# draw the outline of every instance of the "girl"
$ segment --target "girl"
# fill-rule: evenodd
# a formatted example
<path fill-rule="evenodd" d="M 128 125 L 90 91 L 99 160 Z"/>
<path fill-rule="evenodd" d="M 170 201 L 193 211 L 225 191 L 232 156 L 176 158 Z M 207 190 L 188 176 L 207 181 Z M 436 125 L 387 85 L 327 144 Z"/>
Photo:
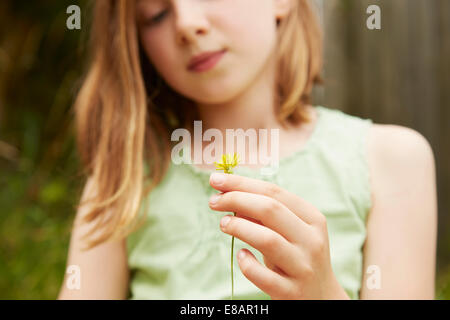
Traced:
<path fill-rule="evenodd" d="M 60 299 L 228 299 L 230 294 L 230 238 L 235 236 L 235 299 L 432 299 L 434 295 L 436 232 L 436 200 L 434 158 L 430 146 L 424 137 L 411 129 L 394 125 L 383 125 L 310 103 L 311 88 L 320 81 L 321 61 L 321 34 L 310 3 L 306 0 L 104 0 L 95 2 L 92 37 L 92 56 L 88 72 L 75 104 L 79 149 L 88 178 L 74 224 L 67 265 L 79 267 L 79 287 L 67 285 L 75 275 L 67 275 L 59 295 Z M 202 120 L 203 130 L 212 128 L 224 134 L 227 129 L 279 129 L 279 169 L 271 176 L 260 175 L 261 164 L 237 166 L 234 175 L 215 173 L 213 163 L 175 165 L 171 160 L 171 132 L 180 127 L 193 131 L 193 120 Z M 192 149 L 186 148 L 183 152 L 192 156 Z"/>

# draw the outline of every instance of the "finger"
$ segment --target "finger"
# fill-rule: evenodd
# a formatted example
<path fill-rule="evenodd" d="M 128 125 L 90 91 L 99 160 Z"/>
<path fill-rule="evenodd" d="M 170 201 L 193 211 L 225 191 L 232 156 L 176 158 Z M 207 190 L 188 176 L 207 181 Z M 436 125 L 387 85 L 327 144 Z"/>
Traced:
<path fill-rule="evenodd" d="M 271 270 L 277 273 L 282 276 L 288 276 L 284 272 L 273 263 L 264 256 L 263 255 L 263 260 L 266 267 Z"/>
<path fill-rule="evenodd" d="M 227 215 L 221 219 L 221 227 L 222 231 L 239 239 L 261 252 L 264 256 L 281 269 L 285 273 L 290 276 L 298 275 L 303 270 L 301 262 L 305 260 L 301 257 L 301 251 L 295 247 L 279 234 L 264 226 L 256 224 L 245 219 L 238 217 Z M 229 218 L 228 223 L 224 224 L 224 220 Z"/>
<path fill-rule="evenodd" d="M 300 197 L 282 188 L 275 184 L 265 181 L 237 175 L 233 174 L 216 173 L 212 173 L 210 177 L 210 185 L 214 188 L 222 192 L 235 191 L 240 191 L 265 195 L 281 202 L 295 214 L 309 224 L 319 223 L 323 221 L 323 216 L 317 208 Z"/>
<path fill-rule="evenodd" d="M 291 282 L 285 277 L 263 266 L 249 250 L 243 249 L 238 252 L 238 263 L 241 270 L 245 277 L 263 291 L 272 297 L 272 299 L 281 299 L 290 293 Z"/>
<path fill-rule="evenodd" d="M 238 216 L 245 216 L 261 222 L 265 226 L 271 229 L 285 238 L 290 242 L 307 244 L 309 238 L 309 226 L 279 201 L 264 195 L 257 194 L 238 191 L 232 191 L 221 194 L 217 194 L 210 198 L 215 200 L 210 202 L 210 208 L 217 211 L 236 212 Z"/>

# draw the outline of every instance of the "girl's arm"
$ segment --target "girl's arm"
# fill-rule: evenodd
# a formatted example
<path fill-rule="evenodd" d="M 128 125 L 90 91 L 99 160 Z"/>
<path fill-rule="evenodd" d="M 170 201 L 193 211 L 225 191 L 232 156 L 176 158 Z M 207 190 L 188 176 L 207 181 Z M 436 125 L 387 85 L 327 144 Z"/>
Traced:
<path fill-rule="evenodd" d="M 409 128 L 393 125 L 373 125 L 369 138 L 369 160 L 373 206 L 368 218 L 367 227 L 367 238 L 364 248 L 364 259 L 363 280 L 360 295 L 360 299 L 434 299 L 437 220 L 437 203 L 434 159 L 432 150 L 426 139 L 419 133 Z"/>
<path fill-rule="evenodd" d="M 99 245 L 87 251 L 83 251 L 80 249 L 86 245 L 80 238 L 90 227 L 89 225 L 79 225 L 75 223 L 72 232 L 69 249 L 67 267 L 73 265 L 77 266 L 73 270 L 79 270 L 80 282 L 80 288 L 77 290 L 73 278 L 77 276 L 78 272 L 66 273 L 58 298 L 59 299 L 127 299 L 129 272 L 127 262 L 126 241 L 108 242 Z M 89 179 L 83 191 L 82 200 L 96 191 L 91 179 Z M 80 220 L 87 211 L 84 207 L 76 213 L 75 222 L 81 221 Z"/>

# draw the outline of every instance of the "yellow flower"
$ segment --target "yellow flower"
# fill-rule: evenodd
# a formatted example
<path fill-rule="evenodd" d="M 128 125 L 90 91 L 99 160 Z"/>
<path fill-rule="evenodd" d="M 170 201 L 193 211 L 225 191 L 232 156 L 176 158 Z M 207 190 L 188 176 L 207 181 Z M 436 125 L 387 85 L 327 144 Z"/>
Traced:
<path fill-rule="evenodd" d="M 215 170 L 223 170 L 225 174 L 226 173 L 231 174 L 233 173 L 232 168 L 233 168 L 238 165 L 239 161 L 239 157 L 235 152 L 234 155 L 229 154 L 223 155 L 222 156 L 222 162 L 219 163 L 215 162 L 214 163 L 217 169 Z"/>

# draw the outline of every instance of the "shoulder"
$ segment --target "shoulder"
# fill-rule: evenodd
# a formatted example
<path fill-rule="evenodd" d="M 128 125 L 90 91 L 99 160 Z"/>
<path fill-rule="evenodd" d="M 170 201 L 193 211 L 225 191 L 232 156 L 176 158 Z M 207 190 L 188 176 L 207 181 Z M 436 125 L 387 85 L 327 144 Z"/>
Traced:
<path fill-rule="evenodd" d="M 369 161 L 372 167 L 388 170 L 407 170 L 418 165 L 431 165 L 434 161 L 432 148 L 429 142 L 422 134 L 415 130 L 410 128 L 398 125 L 374 124 L 369 129 L 368 139 Z"/>
<path fill-rule="evenodd" d="M 426 138 L 420 133 L 410 128 L 397 125 L 374 124 L 369 128 L 368 139 L 368 161 L 372 194 L 376 201 L 380 201 L 394 195 L 401 195 L 410 196 L 418 190 L 418 185 L 427 186 L 434 189 L 435 171 L 435 162 L 432 147 Z"/>

